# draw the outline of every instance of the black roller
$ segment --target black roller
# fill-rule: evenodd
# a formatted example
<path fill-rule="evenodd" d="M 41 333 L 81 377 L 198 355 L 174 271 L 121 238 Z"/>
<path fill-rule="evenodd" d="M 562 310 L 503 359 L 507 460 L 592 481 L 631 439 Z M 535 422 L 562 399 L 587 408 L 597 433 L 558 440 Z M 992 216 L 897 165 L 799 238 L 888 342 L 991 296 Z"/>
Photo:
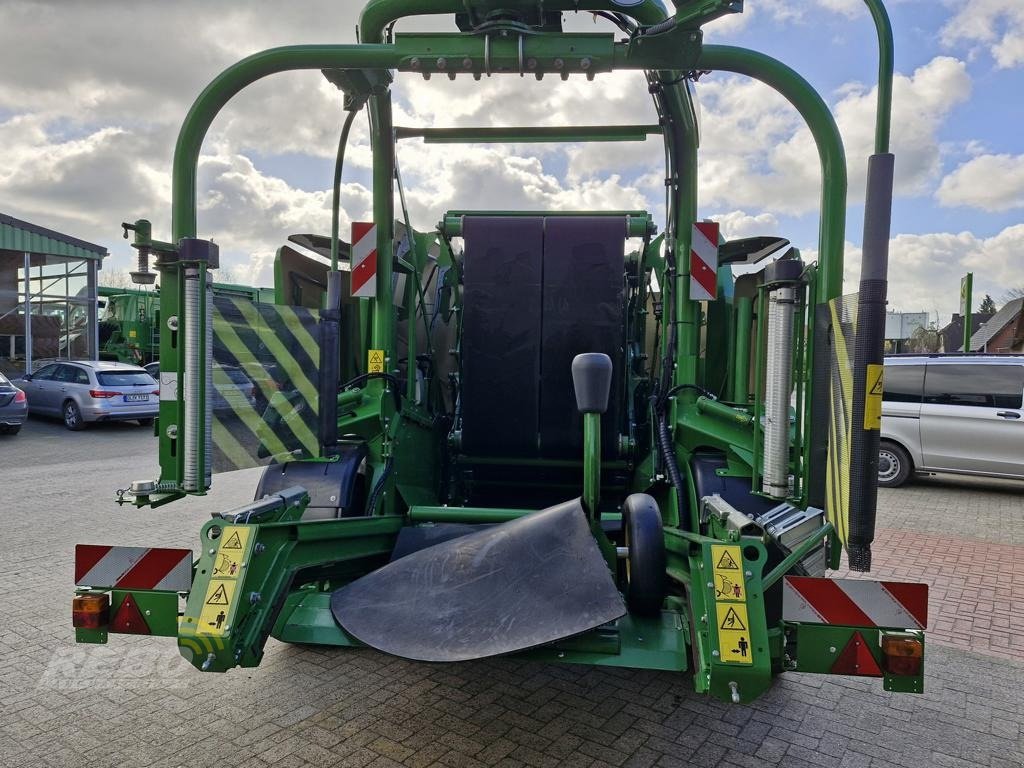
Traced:
<path fill-rule="evenodd" d="M 463 228 L 464 248 L 464 310 L 462 340 L 462 446 L 466 454 L 484 456 L 535 456 L 537 452 L 537 432 L 541 354 L 541 293 L 543 242 L 543 219 L 539 217 L 465 217 Z"/>
<path fill-rule="evenodd" d="M 575 356 L 582 353 L 602 353 L 608 355 L 613 364 L 610 404 L 602 421 L 602 445 L 605 458 L 613 457 L 617 449 L 622 407 L 621 386 L 624 352 L 624 331 L 623 318 L 626 224 L 626 217 L 550 216 L 545 219 L 544 252 L 540 419 L 539 424 L 541 455 L 550 458 L 577 458 L 582 450 L 582 418 L 576 407 L 571 365 Z"/>
<path fill-rule="evenodd" d="M 408 554 L 332 593 L 331 610 L 342 629 L 371 647 L 401 657 L 424 661 L 450 662 L 482 658 L 528 649 L 591 630 L 625 615 L 626 608 L 590 530 L 581 502 L 577 499 Z"/>

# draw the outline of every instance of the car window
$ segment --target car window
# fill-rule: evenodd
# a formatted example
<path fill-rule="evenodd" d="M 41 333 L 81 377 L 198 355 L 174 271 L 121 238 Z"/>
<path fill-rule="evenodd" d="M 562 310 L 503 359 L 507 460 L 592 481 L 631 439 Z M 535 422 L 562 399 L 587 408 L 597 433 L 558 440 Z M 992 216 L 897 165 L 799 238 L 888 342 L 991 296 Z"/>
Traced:
<path fill-rule="evenodd" d="M 66 383 L 74 383 L 76 376 L 76 368 L 68 365 L 59 365 L 56 372 L 52 378 L 55 381 Z"/>
<path fill-rule="evenodd" d="M 3 373 L 0 373 L 0 384 L 10 384 L 10 382 L 5 376 Z"/>
<path fill-rule="evenodd" d="M 105 371 L 97 372 L 97 379 L 99 384 L 103 386 L 152 386 L 154 382 L 151 376 L 142 369 L 135 370 L 111 371 Z"/>
<path fill-rule="evenodd" d="M 922 395 L 925 369 L 925 365 L 888 365 L 884 368 L 883 391 L 883 400 L 893 402 L 921 403 Z"/>
<path fill-rule="evenodd" d="M 58 367 L 55 363 L 45 366 L 33 375 L 33 379 L 38 380 L 49 380 L 53 378 L 57 371 Z"/>
<path fill-rule="evenodd" d="M 924 403 L 1020 409 L 1024 395 L 1024 366 L 1016 365 L 974 364 L 930 364 L 926 369 Z"/>
<path fill-rule="evenodd" d="M 85 369 L 78 367 L 71 367 L 73 374 L 68 380 L 71 383 L 88 385 L 90 382 L 88 374 Z"/>

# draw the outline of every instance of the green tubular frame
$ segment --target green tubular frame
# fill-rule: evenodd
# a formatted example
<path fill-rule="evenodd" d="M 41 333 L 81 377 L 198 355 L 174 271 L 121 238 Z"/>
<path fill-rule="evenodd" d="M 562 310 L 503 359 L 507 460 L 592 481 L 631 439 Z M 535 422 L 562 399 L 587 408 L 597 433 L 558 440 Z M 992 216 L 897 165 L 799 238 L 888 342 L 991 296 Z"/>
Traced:
<path fill-rule="evenodd" d="M 668 180 L 665 244 L 677 264 L 671 288 L 676 330 L 674 350 L 666 333 L 657 354 L 674 360 L 673 385 L 700 384 L 706 373 L 700 355 L 701 309 L 688 295 L 691 227 L 697 216 L 697 129 L 693 103 L 683 75 L 694 70 L 720 70 L 756 78 L 783 95 L 805 120 L 815 142 L 822 175 L 818 266 L 808 270 L 807 310 L 841 295 L 848 172 L 840 134 L 828 106 L 798 73 L 762 53 L 729 46 L 701 46 L 700 24 L 737 9 L 731 0 L 679 3 L 675 26 L 654 35 L 615 43 L 614 35 L 539 33 L 527 37 L 529 52 L 539 63 L 536 74 L 593 74 L 625 69 L 645 71 L 660 120 L 659 125 L 485 128 L 395 128 L 389 88 L 373 78 L 366 99 L 373 156 L 373 218 L 377 225 L 378 276 L 376 297 L 361 308 L 365 346 L 384 351 L 387 371 L 397 371 L 396 322 L 392 293 L 396 139 L 420 137 L 428 143 L 638 141 L 660 134 L 664 137 Z M 292 641 L 355 645 L 329 618 L 328 590 L 385 559 L 401 525 L 418 522 L 502 522 L 528 514 L 528 510 L 440 507 L 429 486 L 434 467 L 422 454 L 430 421 L 417 406 L 395 415 L 381 381 L 373 380 L 363 389 L 337 395 L 347 423 L 370 443 L 371 482 L 381 476 L 386 458 L 396 458 L 403 480 L 389 479 L 377 517 L 302 524 L 298 498 L 279 517 L 252 526 L 252 560 L 244 577 L 250 600 L 234 606 L 239 621 L 228 647 L 204 648 L 201 632 L 178 631 L 185 654 L 217 670 L 257 664 L 267 632 Z M 689 667 L 686 645 L 694 647 L 696 688 L 733 701 L 750 701 L 769 686 L 774 667 L 782 664 L 784 626 L 766 626 L 763 595 L 834 531 L 828 522 L 767 573 L 767 553 L 761 539 L 741 536 L 716 519 L 708 520 L 704 535 L 671 527 L 681 519 L 673 493 L 663 499 L 667 574 L 685 592 L 694 620 L 692 632 L 682 619 L 688 605 L 680 596 L 668 597 L 661 617 L 625 617 L 617 634 L 603 629 L 534 653 L 566 661 L 680 670 Z M 158 256 L 173 254 L 179 239 L 196 236 L 196 173 L 203 140 L 218 111 L 242 88 L 268 75 L 293 70 L 394 70 L 434 75 L 446 70 L 445 56 L 464 62 L 461 74 L 514 72 L 515 42 L 488 34 L 391 34 L 393 23 L 411 15 L 473 13 L 499 6 L 531 11 L 615 11 L 644 26 L 659 25 L 670 17 L 659 0 L 641 0 L 633 6 L 601 0 L 370 0 L 360 18 L 361 44 L 293 46 L 260 52 L 227 69 L 204 90 L 187 115 L 176 144 L 173 168 L 172 243 L 158 243 L 136 232 Z M 760 464 L 761 381 L 751 394 L 748 379 L 753 302 L 742 298 L 731 309 L 737 320 L 724 403 L 682 388 L 672 402 L 670 423 L 679 457 L 704 444 L 729 449 L 729 475 Z M 708 578 L 714 567 L 711 548 L 727 542 L 741 547 L 750 621 L 751 662 L 737 665 L 723 662 L 718 633 L 708 623 L 720 599 Z M 584 467 L 583 493 L 600 547 L 615 570 L 615 551 L 596 523 L 602 469 L 634 468 L 629 461 L 600 461 L 600 416 L 584 415 L 584 461 L 534 463 Z M 875 153 L 888 152 L 893 74 L 892 30 L 881 0 L 865 0 L 876 26 L 879 44 L 879 82 Z M 179 495 L 183 451 L 171 452 L 166 427 L 182 423 L 181 400 L 161 402 L 161 477 Z M 169 258 L 162 264 L 161 318 L 181 315 L 184 273 Z M 806 316 L 795 336 L 803 357 L 793 362 L 800 395 L 811 392 L 808 351 L 814 327 Z M 198 615 L 209 580 L 212 550 L 201 554 L 185 617 Z M 161 358 L 167 372 L 184 370 L 183 344 L 172 345 L 170 333 L 161 333 Z M 646 212 L 615 212 L 628 218 L 629 236 L 650 238 L 655 230 Z M 798 434 L 794 462 L 801 477 L 821 469 L 810 466 L 808 443 Z M 691 514 L 699 515 L 691 467 L 683 461 Z M 462 212 L 447 213 L 440 230 L 449 235 L 459 234 Z M 808 644 L 825 642 L 831 631 L 797 626 Z M 765 294 L 758 295 L 758 351 L 763 346 Z M 667 261 L 642 253 L 639 257 L 664 279 Z M 416 252 L 397 268 L 418 270 L 422 235 L 416 234 Z M 809 403 L 798 399 L 798 432 L 809 418 Z M 292 585 L 292 577 L 313 569 L 318 580 Z M 396 488 L 406 495 L 407 514 L 397 516 Z M 416 295 L 409 289 L 405 308 L 415 324 Z M 205 441 L 198 440 L 197 466 L 203 473 Z M 198 263 L 201 290 L 209 277 L 204 263 Z M 197 395 L 201 410 L 207 394 L 202 377 Z M 415 393 L 415 370 L 410 368 L 407 395 Z M 415 334 L 410 334 L 408 358 L 416 358 Z M 488 463 L 487 457 L 462 457 L 467 464 Z M 757 355 L 755 374 L 764 378 L 763 360 Z M 261 603 L 261 594 L 275 597 L 272 606 Z M 564 55 L 566 68 L 549 66 Z M 203 528 L 204 545 L 213 525 Z M 750 411 L 729 407 L 729 399 Z M 644 634 L 655 644 L 644 648 Z"/>

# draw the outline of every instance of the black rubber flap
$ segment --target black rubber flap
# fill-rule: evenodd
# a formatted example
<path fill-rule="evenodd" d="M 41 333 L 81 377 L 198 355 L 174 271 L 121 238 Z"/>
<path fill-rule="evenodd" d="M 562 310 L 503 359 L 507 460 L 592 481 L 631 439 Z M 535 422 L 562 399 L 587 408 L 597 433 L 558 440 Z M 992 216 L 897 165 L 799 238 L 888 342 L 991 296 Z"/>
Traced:
<path fill-rule="evenodd" d="M 494 456 L 535 456 L 537 451 L 541 332 L 541 271 L 543 247 L 543 220 L 539 217 L 466 217 L 463 225 L 464 251 L 464 310 L 462 344 L 462 438 L 464 451 L 471 455 Z"/>
<path fill-rule="evenodd" d="M 602 453 L 607 459 L 615 456 L 622 412 L 624 255 L 626 234 L 626 217 L 550 217 L 545 221 L 542 372 L 539 424 L 542 456 L 552 458 L 578 458 L 582 453 L 582 417 L 577 411 L 571 369 L 573 358 L 580 353 L 605 353 L 613 362 L 610 404 L 602 420 Z"/>
<path fill-rule="evenodd" d="M 623 616 L 627 610 L 589 528 L 581 503 L 577 499 L 409 554 L 332 593 L 332 614 L 344 630 L 369 646 L 394 655 L 415 660 L 445 662 L 478 659 L 527 649 L 588 631 Z"/>

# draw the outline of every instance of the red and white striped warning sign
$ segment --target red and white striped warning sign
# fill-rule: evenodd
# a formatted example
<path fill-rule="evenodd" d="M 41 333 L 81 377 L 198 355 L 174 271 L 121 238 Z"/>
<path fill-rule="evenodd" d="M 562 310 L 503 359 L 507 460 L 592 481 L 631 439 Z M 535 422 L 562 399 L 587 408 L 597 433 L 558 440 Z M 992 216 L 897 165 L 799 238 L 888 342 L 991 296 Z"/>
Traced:
<path fill-rule="evenodd" d="M 928 589 L 926 584 L 788 576 L 784 578 L 783 599 L 783 617 L 784 621 L 864 627 L 879 627 L 897 629 L 925 629 L 927 623 Z"/>
<path fill-rule="evenodd" d="M 187 591 L 191 589 L 192 575 L 192 551 L 187 549 L 181 549 L 88 545 L 79 544 L 75 549 L 75 585 L 105 589 Z"/>
<path fill-rule="evenodd" d="M 718 222 L 695 222 L 692 230 L 690 262 L 690 299 L 713 301 L 717 294 L 717 279 L 718 257 L 719 226 Z"/>
<path fill-rule="evenodd" d="M 371 222 L 352 222 L 351 273 L 351 296 L 356 297 L 365 297 L 372 298 L 376 296 L 377 255 L 377 226 Z"/>

